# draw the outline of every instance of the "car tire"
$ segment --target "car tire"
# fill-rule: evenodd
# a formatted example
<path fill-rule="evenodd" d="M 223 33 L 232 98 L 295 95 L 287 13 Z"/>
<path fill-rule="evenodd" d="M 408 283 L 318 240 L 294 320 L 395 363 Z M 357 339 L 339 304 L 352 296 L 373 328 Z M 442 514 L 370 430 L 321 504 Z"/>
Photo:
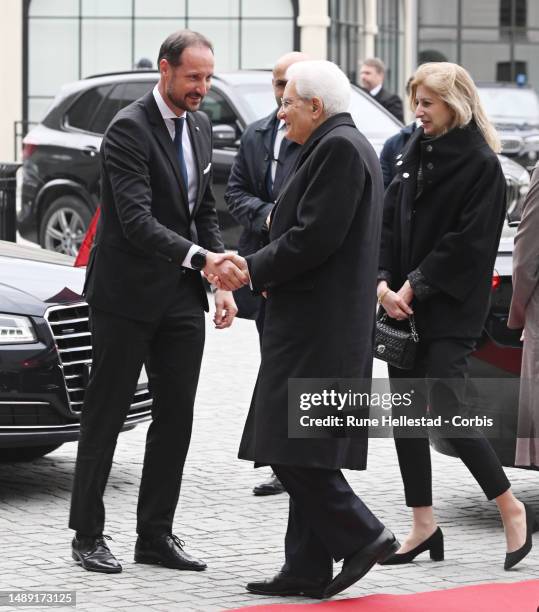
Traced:
<path fill-rule="evenodd" d="M 28 462 L 42 457 L 62 446 L 61 442 L 60 444 L 56 444 L 41 446 L 37 446 L 14 448 L 0 448 L 0 463 L 17 462 Z"/>
<path fill-rule="evenodd" d="M 76 257 L 92 218 L 92 212 L 86 204 L 79 197 L 72 195 L 64 195 L 51 202 L 45 210 L 40 223 L 39 244 L 44 248 Z"/>

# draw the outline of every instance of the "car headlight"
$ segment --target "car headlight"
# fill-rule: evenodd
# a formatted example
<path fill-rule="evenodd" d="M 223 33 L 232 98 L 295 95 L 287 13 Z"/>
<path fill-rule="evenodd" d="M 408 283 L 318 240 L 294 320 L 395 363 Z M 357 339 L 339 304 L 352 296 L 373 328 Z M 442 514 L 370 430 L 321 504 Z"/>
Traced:
<path fill-rule="evenodd" d="M 5 344 L 31 343 L 36 342 L 36 335 L 31 322 L 29 318 L 21 316 L 17 316 L 0 313 L 0 345 Z"/>
<path fill-rule="evenodd" d="M 519 192 L 521 196 L 525 196 L 529 191 L 530 179 L 530 174 L 525 168 L 518 178 Z"/>
<path fill-rule="evenodd" d="M 528 145 L 531 147 L 535 148 L 539 148 L 539 133 L 537 133 L 530 136 L 525 137 L 524 141 L 526 145 Z"/>
<path fill-rule="evenodd" d="M 524 149 L 527 154 L 529 158 L 535 160 L 539 151 L 539 133 L 531 136 L 526 137 L 524 140 Z"/>

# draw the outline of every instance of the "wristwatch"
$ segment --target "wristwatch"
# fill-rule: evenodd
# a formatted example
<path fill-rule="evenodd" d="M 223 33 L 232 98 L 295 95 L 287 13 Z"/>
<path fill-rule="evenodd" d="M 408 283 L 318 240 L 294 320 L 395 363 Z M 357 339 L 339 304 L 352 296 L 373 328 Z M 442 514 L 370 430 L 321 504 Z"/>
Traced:
<path fill-rule="evenodd" d="M 195 270 L 199 271 L 203 269 L 206 265 L 206 261 L 207 251 L 201 248 L 192 255 L 191 260 L 191 267 Z"/>

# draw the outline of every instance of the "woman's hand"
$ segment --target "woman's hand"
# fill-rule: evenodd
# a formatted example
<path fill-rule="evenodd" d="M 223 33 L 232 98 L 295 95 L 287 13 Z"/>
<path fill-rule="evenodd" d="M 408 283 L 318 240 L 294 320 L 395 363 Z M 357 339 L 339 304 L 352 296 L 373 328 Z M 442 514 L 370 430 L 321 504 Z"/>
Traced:
<path fill-rule="evenodd" d="M 377 293 L 379 302 L 383 307 L 389 316 L 397 320 L 406 320 L 413 312 L 409 305 L 413 298 L 413 291 L 410 286 L 409 281 L 406 281 L 397 294 L 387 286 L 387 281 L 381 281 L 378 285 Z"/>

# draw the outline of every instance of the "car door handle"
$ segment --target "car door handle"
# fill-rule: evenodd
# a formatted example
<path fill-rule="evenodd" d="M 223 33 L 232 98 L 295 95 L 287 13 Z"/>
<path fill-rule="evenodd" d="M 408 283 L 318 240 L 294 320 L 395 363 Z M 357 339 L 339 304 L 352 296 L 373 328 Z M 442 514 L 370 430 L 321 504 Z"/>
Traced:
<path fill-rule="evenodd" d="M 98 154 L 98 149 L 94 146 L 90 145 L 82 148 L 82 150 L 85 155 L 91 156 L 89 157 L 94 157 Z"/>

